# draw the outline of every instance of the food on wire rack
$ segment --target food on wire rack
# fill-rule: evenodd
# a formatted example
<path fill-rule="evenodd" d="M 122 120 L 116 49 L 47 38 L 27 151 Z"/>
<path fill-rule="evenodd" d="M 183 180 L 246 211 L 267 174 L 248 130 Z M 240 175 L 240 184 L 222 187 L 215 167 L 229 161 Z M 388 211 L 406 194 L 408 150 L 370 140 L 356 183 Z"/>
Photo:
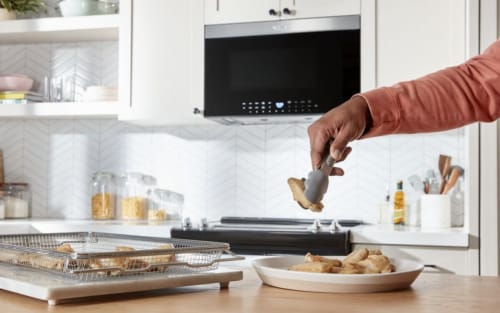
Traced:
<path fill-rule="evenodd" d="M 353 251 L 342 260 L 324 257 L 325 256 L 314 255 L 307 253 L 305 257 L 305 262 L 303 263 L 290 266 L 288 270 L 295 271 L 322 273 L 355 274 L 374 274 L 394 272 L 396 270 L 394 265 L 390 261 L 388 257 L 382 254 L 381 250 L 369 250 L 365 248 Z"/>
<path fill-rule="evenodd" d="M 153 254 L 155 255 L 137 256 L 120 256 L 102 258 L 98 257 L 94 258 L 79 260 L 71 259 L 68 263 L 68 269 L 82 267 L 92 269 L 102 269 L 102 271 L 97 271 L 98 274 L 103 275 L 116 276 L 121 274 L 125 270 L 139 270 L 143 269 L 146 272 L 161 272 L 167 269 L 166 263 L 175 261 L 175 254 Z M 13 264 L 24 265 L 36 268 L 64 271 L 66 258 L 35 253 L 23 252 L 4 252 L 0 254 L 0 261 L 7 262 Z M 70 243 L 62 243 L 52 250 L 63 253 L 71 253 L 75 252 Z M 137 251 L 135 248 L 126 246 L 115 246 L 115 252 L 124 252 Z M 151 250 L 165 250 L 174 249 L 174 245 L 166 242 Z"/>

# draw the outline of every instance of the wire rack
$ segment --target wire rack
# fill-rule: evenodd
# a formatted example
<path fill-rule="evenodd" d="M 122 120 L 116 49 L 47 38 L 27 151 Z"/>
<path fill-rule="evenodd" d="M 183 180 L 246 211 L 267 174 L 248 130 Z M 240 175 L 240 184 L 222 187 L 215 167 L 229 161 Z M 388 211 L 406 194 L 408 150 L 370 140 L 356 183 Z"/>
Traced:
<path fill-rule="evenodd" d="M 0 261 L 56 273 L 81 280 L 100 280 L 133 275 L 185 275 L 191 273 L 216 269 L 221 261 L 242 260 L 242 257 L 236 256 L 229 251 L 229 245 L 225 243 L 171 238 L 161 238 L 90 232 L 75 232 L 73 233 L 57 233 L 6 235 L 0 235 Z M 230 254 L 230 257 L 222 257 L 223 254 Z"/>

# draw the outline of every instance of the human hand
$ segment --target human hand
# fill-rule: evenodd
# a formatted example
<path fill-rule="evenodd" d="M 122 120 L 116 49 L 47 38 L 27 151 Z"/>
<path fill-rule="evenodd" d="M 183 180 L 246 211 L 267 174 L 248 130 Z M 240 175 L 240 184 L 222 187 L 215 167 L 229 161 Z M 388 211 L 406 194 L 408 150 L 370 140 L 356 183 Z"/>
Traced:
<path fill-rule="evenodd" d="M 360 137 L 371 123 L 371 115 L 366 100 L 360 96 L 355 96 L 341 105 L 332 109 L 315 122 L 309 126 L 308 133 L 310 141 L 312 165 L 314 169 L 319 168 L 329 141 L 330 142 L 329 153 L 337 162 L 344 160 L 353 149 L 347 147 L 348 143 Z M 343 176 L 343 170 L 337 167 L 332 170 L 331 175 Z"/>

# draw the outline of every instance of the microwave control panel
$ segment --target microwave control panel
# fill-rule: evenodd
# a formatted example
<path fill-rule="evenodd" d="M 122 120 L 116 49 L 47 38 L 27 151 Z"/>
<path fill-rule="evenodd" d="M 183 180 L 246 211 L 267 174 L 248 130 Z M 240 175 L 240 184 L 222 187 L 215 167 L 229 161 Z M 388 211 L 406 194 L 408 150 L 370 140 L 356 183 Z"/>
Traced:
<path fill-rule="evenodd" d="M 241 106 L 242 113 L 250 115 L 271 114 L 286 114 L 303 113 L 307 114 L 316 113 L 321 113 L 319 109 L 319 105 L 312 100 L 308 99 L 301 100 L 294 100 L 272 101 L 257 100 L 241 102 Z"/>

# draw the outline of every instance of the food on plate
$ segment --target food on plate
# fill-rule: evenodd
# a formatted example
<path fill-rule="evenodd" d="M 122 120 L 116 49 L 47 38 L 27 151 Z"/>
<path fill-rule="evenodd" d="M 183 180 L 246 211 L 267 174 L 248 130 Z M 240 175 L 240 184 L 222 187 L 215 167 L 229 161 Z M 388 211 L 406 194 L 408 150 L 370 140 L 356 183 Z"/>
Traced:
<path fill-rule="evenodd" d="M 305 187 L 305 178 L 300 179 L 291 177 L 287 181 L 289 185 L 293 195 L 293 199 L 298 202 L 301 207 L 305 209 L 308 209 L 314 212 L 321 212 L 324 206 L 321 202 L 317 203 L 313 203 L 308 200 L 304 195 Z"/>
<path fill-rule="evenodd" d="M 391 263 L 389 258 L 382 253 L 380 249 L 370 250 L 364 248 L 355 250 L 341 260 L 326 257 L 309 253 L 305 254 L 305 262 L 303 263 L 290 266 L 288 270 L 296 271 L 320 273 L 355 274 L 374 274 L 394 272 L 396 270 L 395 265 Z"/>
<path fill-rule="evenodd" d="M 325 257 L 318 255 L 312 255 L 312 254 L 308 252 L 305 257 L 305 261 L 309 263 L 316 262 L 322 262 L 330 264 L 333 266 L 338 267 L 342 266 L 342 261 L 335 259 Z"/>

